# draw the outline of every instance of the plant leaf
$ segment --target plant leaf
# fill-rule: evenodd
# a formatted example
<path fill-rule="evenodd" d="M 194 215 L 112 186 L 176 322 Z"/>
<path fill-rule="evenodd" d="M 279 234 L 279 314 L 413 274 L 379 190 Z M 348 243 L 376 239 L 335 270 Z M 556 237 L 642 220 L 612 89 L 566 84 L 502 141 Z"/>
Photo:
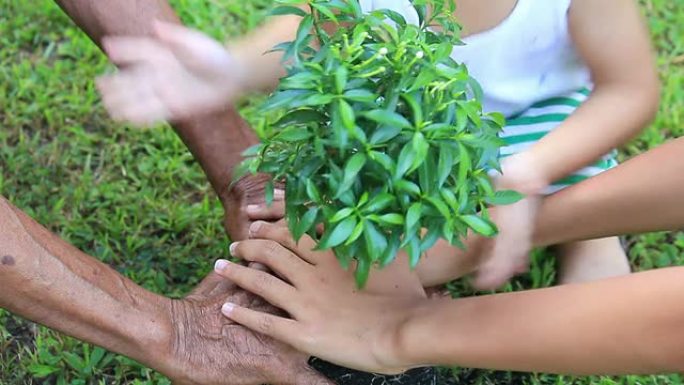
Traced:
<path fill-rule="evenodd" d="M 394 176 L 396 178 L 400 178 L 404 176 L 414 163 L 416 158 L 416 152 L 412 142 L 405 144 L 399 155 L 396 172 Z"/>
<path fill-rule="evenodd" d="M 339 105 L 339 110 L 342 123 L 347 130 L 353 129 L 355 125 L 355 115 L 352 107 L 344 100 L 341 99 L 338 101 Z"/>
<path fill-rule="evenodd" d="M 492 237 L 497 233 L 497 229 L 495 225 L 491 222 L 479 216 L 475 215 L 467 215 L 459 218 L 468 225 L 471 229 L 477 233 L 487 237 Z"/>
<path fill-rule="evenodd" d="M 333 248 L 340 245 L 346 241 L 353 231 L 356 226 L 358 221 L 355 217 L 351 216 L 341 222 L 337 225 L 330 232 L 326 232 L 319 243 L 317 247 L 318 250 Z"/>
<path fill-rule="evenodd" d="M 264 188 L 265 188 L 265 199 L 266 205 L 270 207 L 273 203 L 274 195 L 274 184 L 272 179 L 269 179 L 266 184 Z"/>
<path fill-rule="evenodd" d="M 409 257 L 409 262 L 412 269 L 416 267 L 420 259 L 421 254 L 420 239 L 417 234 L 411 238 L 411 239 L 405 247 L 405 251 L 406 251 Z"/>
<path fill-rule="evenodd" d="M 382 193 L 375 196 L 369 201 L 367 205 L 363 206 L 362 211 L 365 213 L 376 213 L 381 211 L 393 204 L 396 200 L 395 196 L 391 194 L 387 193 Z"/>
<path fill-rule="evenodd" d="M 348 70 L 345 66 L 341 65 L 336 69 L 335 74 L 335 81 L 336 89 L 339 94 L 343 93 L 347 83 L 348 77 Z"/>
<path fill-rule="evenodd" d="M 336 223 L 348 217 L 354 212 L 353 208 L 346 207 L 336 212 L 334 216 L 328 220 L 332 223 Z"/>
<path fill-rule="evenodd" d="M 366 118 L 381 124 L 396 126 L 402 128 L 408 128 L 412 127 L 409 121 L 404 117 L 394 112 L 380 109 L 376 109 L 365 113 L 364 115 Z"/>
<path fill-rule="evenodd" d="M 380 125 L 378 128 L 371 136 L 370 142 L 373 144 L 382 144 L 387 142 L 399 135 L 402 129 L 401 127 L 394 125 Z"/>
<path fill-rule="evenodd" d="M 407 211 L 405 227 L 405 234 L 413 233 L 415 229 L 419 224 L 422 213 L 422 205 L 419 201 L 411 205 Z"/>
<path fill-rule="evenodd" d="M 359 221 L 351 234 L 345 243 L 345 246 L 351 245 L 354 242 L 362 235 L 364 228 L 364 221 Z"/>
<path fill-rule="evenodd" d="M 378 219 L 382 224 L 387 225 L 403 225 L 404 223 L 404 218 L 402 215 L 395 213 L 391 213 L 389 214 L 381 215 Z"/>
<path fill-rule="evenodd" d="M 365 89 L 353 89 L 345 92 L 343 96 L 345 99 L 357 102 L 361 102 L 368 103 L 373 102 L 377 100 L 378 96 L 372 92 Z"/>
<path fill-rule="evenodd" d="M 370 262 L 365 259 L 359 259 L 355 271 L 355 279 L 357 288 L 361 289 L 365 287 L 368 279 L 371 266 Z"/>
<path fill-rule="evenodd" d="M 287 142 L 292 142 L 303 141 L 308 139 L 312 137 L 313 135 L 308 128 L 304 127 L 295 126 L 291 126 L 278 133 L 273 139 L 274 140 L 282 141 Z"/>
<path fill-rule="evenodd" d="M 384 267 L 388 265 L 395 260 L 397 254 L 401 245 L 400 232 L 393 232 L 388 241 L 388 247 L 386 248 L 380 261 L 380 268 Z"/>
<path fill-rule="evenodd" d="M 493 205 L 508 205 L 516 203 L 521 200 L 525 198 L 525 195 L 512 190 L 501 190 L 495 192 L 494 196 L 486 199 L 486 202 Z"/>
<path fill-rule="evenodd" d="M 387 248 L 387 240 L 384 234 L 379 231 L 371 221 L 365 221 L 363 234 L 368 254 L 372 262 L 379 260 L 382 256 L 383 251 Z"/>
<path fill-rule="evenodd" d="M 294 15 L 303 17 L 308 14 L 302 9 L 297 7 L 291 6 L 279 6 L 274 8 L 269 12 L 268 11 L 268 16 Z"/>
<path fill-rule="evenodd" d="M 315 9 L 324 15 L 331 21 L 335 23 L 339 23 L 337 18 L 332 11 L 325 6 L 326 5 L 321 5 L 313 2 L 309 2 L 309 6 L 310 5 Z"/>
<path fill-rule="evenodd" d="M 453 148 L 445 144 L 440 144 L 439 148 L 440 148 L 438 164 L 437 168 L 438 182 L 437 188 L 441 188 L 443 186 L 447 179 L 451 174 L 453 169 L 454 161 L 453 152 Z"/>
<path fill-rule="evenodd" d="M 339 196 L 345 192 L 353 183 L 357 177 L 357 176 L 365 164 L 367 160 L 365 154 L 361 153 L 357 153 L 350 158 L 345 166 L 344 175 L 343 181 L 336 195 Z"/>
<path fill-rule="evenodd" d="M 313 207 L 308 209 L 306 213 L 301 218 L 296 228 L 297 232 L 293 234 L 293 238 L 297 241 L 306 233 L 310 230 L 315 222 L 317 216 L 319 211 L 319 207 Z"/>

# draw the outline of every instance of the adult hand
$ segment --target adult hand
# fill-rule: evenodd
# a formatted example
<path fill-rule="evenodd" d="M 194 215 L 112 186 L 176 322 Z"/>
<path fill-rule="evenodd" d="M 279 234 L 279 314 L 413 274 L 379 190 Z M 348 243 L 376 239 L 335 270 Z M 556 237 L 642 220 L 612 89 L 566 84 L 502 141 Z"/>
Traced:
<path fill-rule="evenodd" d="M 532 239 L 534 232 L 537 213 L 542 200 L 541 192 L 547 185 L 535 171 L 535 161 L 525 153 L 520 153 L 505 160 L 502 164 L 503 175 L 496 179 L 496 188 L 504 190 L 514 190 L 527 195 L 524 199 L 511 205 L 497 207 L 492 210 L 492 219 L 497 225 L 499 233 L 494 239 L 486 240 L 483 246 L 483 253 L 480 257 L 481 261 L 476 274 L 474 282 L 475 287 L 479 289 L 496 289 L 508 281 L 514 275 L 526 272 L 529 267 L 529 254 L 533 246 Z"/>
<path fill-rule="evenodd" d="M 252 223 L 256 221 L 280 221 L 284 216 L 284 207 L 285 197 L 284 190 L 277 187 L 274 191 L 273 203 L 269 207 L 265 202 L 265 193 L 264 188 L 266 184 L 270 179 L 270 176 L 263 174 L 246 176 L 234 183 L 222 194 L 221 199 L 225 208 L 224 223 L 224 227 L 231 240 L 236 241 L 247 239 L 249 235 L 249 229 Z"/>
<path fill-rule="evenodd" d="M 277 313 L 275 309 L 254 296 L 226 283 L 225 279 L 215 274 L 211 274 L 185 299 L 173 301 L 171 307 L 173 337 L 168 350 L 169 374 L 176 383 L 186 385 L 204 384 L 256 385 L 268 383 L 306 385 L 331 385 L 334 384 L 307 366 L 308 356 L 284 344 L 234 323 L 221 315 L 220 310 L 226 300 L 237 303 L 248 308 L 271 314 Z"/>
<path fill-rule="evenodd" d="M 105 106 L 113 118 L 145 127 L 165 120 L 182 120 L 205 113 L 220 110 L 242 92 L 246 71 L 222 44 L 199 32 L 174 24 L 156 21 L 153 37 L 113 36 L 103 38 L 103 47 L 113 63 L 122 67 L 117 74 L 100 77 L 96 82 Z"/>
<path fill-rule="evenodd" d="M 288 313 L 293 319 L 248 308 L 229 300 L 222 308 L 223 313 L 229 318 L 251 329 L 285 342 L 300 350 L 340 365 L 370 372 L 391 374 L 400 373 L 408 369 L 397 357 L 400 326 L 425 299 L 424 295 L 414 295 L 380 294 L 372 290 L 357 291 L 351 274 L 338 274 L 341 269 L 332 251 L 318 252 L 311 251 L 315 245 L 313 240 L 306 235 L 296 244 L 285 228 L 267 223 L 260 223 L 252 229 L 252 237 L 261 238 L 237 243 L 231 246 L 233 254 L 245 260 L 264 264 L 274 271 L 277 276 L 222 260 L 217 261 L 216 271 L 245 289 L 258 295 Z"/>

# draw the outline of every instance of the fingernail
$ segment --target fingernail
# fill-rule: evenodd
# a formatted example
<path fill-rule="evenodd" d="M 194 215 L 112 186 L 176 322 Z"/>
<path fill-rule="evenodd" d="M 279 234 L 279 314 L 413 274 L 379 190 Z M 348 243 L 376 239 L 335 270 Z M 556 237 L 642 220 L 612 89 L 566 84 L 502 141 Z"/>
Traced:
<path fill-rule="evenodd" d="M 258 213 L 260 209 L 260 205 L 253 204 L 246 206 L 246 211 L 250 214 L 254 214 Z"/>
<path fill-rule="evenodd" d="M 235 256 L 236 248 L 238 244 L 238 242 L 233 242 L 235 243 L 231 243 L 230 247 L 229 245 L 229 250 L 231 254 L 231 255 Z"/>
<path fill-rule="evenodd" d="M 256 221 L 252 223 L 249 228 L 249 236 L 251 237 L 255 235 L 262 227 L 263 223 L 262 221 Z"/>
<path fill-rule="evenodd" d="M 285 195 L 285 191 L 281 189 L 275 189 L 274 192 L 274 198 L 283 198 Z"/>
<path fill-rule="evenodd" d="M 235 307 L 235 305 L 231 303 L 226 303 L 222 306 L 221 310 L 223 314 L 228 316 L 231 314 Z"/>
<path fill-rule="evenodd" d="M 225 260 L 217 260 L 215 263 L 215 270 L 217 271 L 221 271 L 225 270 L 228 266 L 229 262 Z"/>

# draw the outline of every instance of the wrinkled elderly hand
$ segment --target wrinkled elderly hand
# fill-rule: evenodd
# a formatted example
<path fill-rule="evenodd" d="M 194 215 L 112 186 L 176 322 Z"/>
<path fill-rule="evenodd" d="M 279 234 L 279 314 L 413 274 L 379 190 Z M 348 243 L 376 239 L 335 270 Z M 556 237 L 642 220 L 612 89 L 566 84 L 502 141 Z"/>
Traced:
<path fill-rule="evenodd" d="M 276 310 L 255 296 L 240 290 L 215 273 L 208 277 L 185 299 L 173 301 L 171 307 L 173 337 L 168 350 L 169 374 L 176 384 L 191 385 L 216 385 L 227 384 L 234 385 L 285 384 L 308 385 L 331 385 L 334 384 L 307 366 L 308 355 L 301 353 L 286 345 L 237 325 L 221 315 L 220 309 L 225 301 L 230 300 L 252 309 L 277 314 Z"/>
<path fill-rule="evenodd" d="M 271 177 L 263 174 L 246 176 L 234 183 L 221 195 L 221 199 L 225 208 L 224 227 L 231 240 L 236 241 L 247 239 L 249 234 L 249 228 L 252 223 L 259 220 L 271 222 L 281 220 L 284 216 L 284 190 L 279 188 L 275 188 L 273 203 L 270 207 L 266 205 L 265 200 L 264 186 Z"/>

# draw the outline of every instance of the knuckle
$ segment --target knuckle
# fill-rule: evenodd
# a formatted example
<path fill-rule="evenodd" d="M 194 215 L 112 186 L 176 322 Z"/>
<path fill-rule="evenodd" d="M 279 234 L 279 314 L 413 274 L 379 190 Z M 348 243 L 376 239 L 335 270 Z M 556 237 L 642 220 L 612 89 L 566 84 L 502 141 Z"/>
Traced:
<path fill-rule="evenodd" d="M 273 329 L 273 320 L 271 317 L 265 316 L 260 316 L 258 320 L 258 324 L 257 326 L 260 333 L 265 334 L 267 335 L 271 333 Z"/>
<path fill-rule="evenodd" d="M 273 259 L 274 258 L 278 257 L 281 251 L 280 246 L 277 242 L 271 241 L 266 241 L 263 245 L 263 250 L 264 250 L 263 254 L 264 262 L 266 262 Z"/>
<path fill-rule="evenodd" d="M 295 247 L 295 245 L 291 235 L 288 228 L 286 227 L 280 227 L 274 226 L 274 231 L 276 234 L 277 240 L 282 244 L 289 248 L 291 248 Z"/>
<path fill-rule="evenodd" d="M 270 274 L 263 272 L 259 272 L 254 279 L 254 283 L 255 287 L 258 292 L 257 294 L 263 294 L 269 290 L 273 286 L 274 282 L 274 278 Z"/>

